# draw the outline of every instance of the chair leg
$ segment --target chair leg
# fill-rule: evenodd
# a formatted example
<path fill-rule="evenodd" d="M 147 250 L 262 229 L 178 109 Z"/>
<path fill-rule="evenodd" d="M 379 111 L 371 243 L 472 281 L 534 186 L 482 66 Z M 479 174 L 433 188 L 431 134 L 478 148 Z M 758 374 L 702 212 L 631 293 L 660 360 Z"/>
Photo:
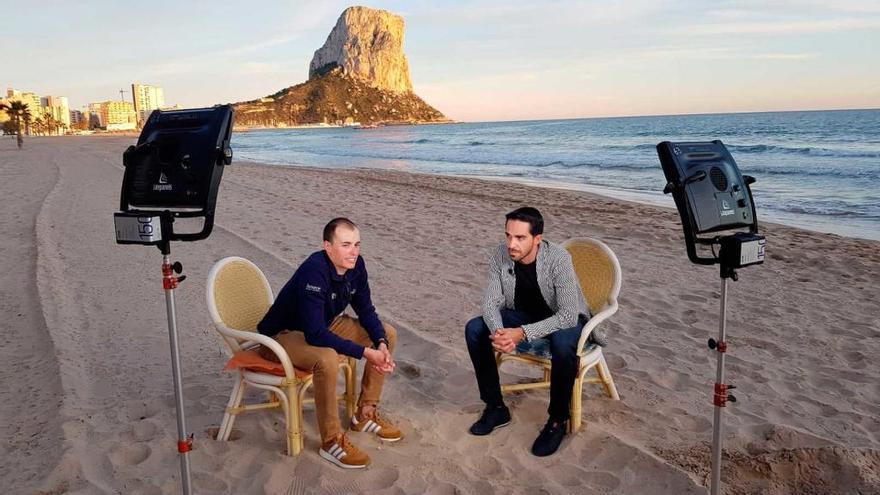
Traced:
<path fill-rule="evenodd" d="M 216 440 L 221 441 L 227 441 L 231 433 L 233 424 L 237 413 L 233 410 L 239 407 L 242 399 L 244 390 L 246 386 L 240 374 L 238 380 L 234 386 L 233 390 L 230 396 L 224 416 L 220 426 L 218 429 Z"/>
<path fill-rule="evenodd" d="M 584 375 L 579 375 L 575 380 L 571 399 L 570 412 L 571 417 L 569 423 L 569 433 L 576 433 L 581 428 L 582 400 L 582 387 L 583 383 L 582 376 Z"/>
<path fill-rule="evenodd" d="M 305 395 L 309 387 L 305 385 L 301 385 L 298 390 L 298 394 L 296 396 L 297 403 L 294 412 L 297 415 L 298 433 L 297 439 L 298 443 L 298 452 L 301 452 L 304 448 L 304 435 L 303 431 L 304 419 L 303 406 L 305 399 Z"/>
<path fill-rule="evenodd" d="M 287 456 L 297 456 L 302 450 L 301 412 L 300 414 L 301 402 L 296 386 L 287 386 L 285 390 L 287 397 L 287 406 L 285 411 L 287 431 L 286 430 L 287 444 Z"/>
<path fill-rule="evenodd" d="M 605 388 L 607 394 L 611 399 L 616 400 L 620 399 L 619 395 L 610 372 L 606 361 L 603 354 L 597 364 L 597 372 Z"/>
<path fill-rule="evenodd" d="M 348 367 L 344 370 L 345 388 L 345 399 L 346 421 L 350 421 L 350 419 L 355 413 L 355 405 L 357 361 L 353 358 L 348 358 Z"/>

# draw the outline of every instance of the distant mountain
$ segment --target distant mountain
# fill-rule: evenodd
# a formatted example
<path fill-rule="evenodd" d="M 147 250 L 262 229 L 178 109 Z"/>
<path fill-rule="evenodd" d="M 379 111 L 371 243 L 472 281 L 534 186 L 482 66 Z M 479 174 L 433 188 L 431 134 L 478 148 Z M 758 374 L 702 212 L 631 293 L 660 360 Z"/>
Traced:
<path fill-rule="evenodd" d="M 385 11 L 361 7 L 350 7 L 344 11 L 322 47 L 316 51 L 310 65 L 309 80 L 260 99 L 235 104 L 237 126 L 250 127 L 280 127 L 309 124 L 337 124 L 424 123 L 449 121 L 443 114 L 426 103 L 413 92 L 407 60 L 403 52 L 404 22 L 401 16 Z"/>

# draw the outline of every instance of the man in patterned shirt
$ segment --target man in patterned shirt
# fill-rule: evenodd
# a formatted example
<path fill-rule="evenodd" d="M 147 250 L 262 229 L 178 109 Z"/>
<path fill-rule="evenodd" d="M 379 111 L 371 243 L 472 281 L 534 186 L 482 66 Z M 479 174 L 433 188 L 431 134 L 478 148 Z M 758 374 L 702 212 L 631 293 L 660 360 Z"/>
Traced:
<path fill-rule="evenodd" d="M 582 328 L 590 316 L 569 253 L 559 245 L 543 240 L 544 221 L 539 211 L 531 207 L 523 207 L 506 214 L 505 241 L 490 253 L 488 283 L 484 298 L 482 316 L 468 321 L 465 331 L 466 341 L 477 379 L 481 399 L 487 404 L 481 416 L 469 429 L 472 435 L 487 435 L 497 428 L 508 425 L 512 416 L 503 401 L 494 352 L 512 353 L 520 343 L 534 344 L 541 339 L 546 339 L 552 356 L 549 418 L 532 446 L 532 453 L 537 456 L 549 456 L 557 451 L 566 433 L 573 387 L 578 369 L 577 345 Z"/>

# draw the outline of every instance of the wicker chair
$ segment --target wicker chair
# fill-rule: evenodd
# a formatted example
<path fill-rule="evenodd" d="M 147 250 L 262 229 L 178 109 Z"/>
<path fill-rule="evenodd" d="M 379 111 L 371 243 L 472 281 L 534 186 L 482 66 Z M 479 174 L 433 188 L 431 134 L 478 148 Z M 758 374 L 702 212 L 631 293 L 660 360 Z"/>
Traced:
<path fill-rule="evenodd" d="M 227 257 L 217 262 L 210 271 L 207 286 L 207 302 L 210 314 L 216 329 L 235 359 L 249 352 L 248 361 L 263 361 L 256 366 L 238 368 L 238 378 L 231 393 L 225 413 L 217 434 L 217 440 L 224 441 L 228 440 L 236 416 L 243 412 L 263 409 L 282 408 L 286 421 L 287 455 L 296 455 L 303 450 L 302 419 L 302 406 L 306 403 L 313 403 L 315 399 L 305 399 L 305 393 L 312 383 L 311 372 L 294 368 L 286 352 L 278 342 L 257 332 L 256 327 L 273 302 L 274 296 L 269 283 L 259 268 L 248 260 L 238 257 Z M 339 400 L 345 402 L 347 418 L 354 414 L 356 360 L 340 356 L 340 367 L 345 379 L 345 393 Z M 241 405 L 245 389 L 249 386 L 269 391 L 269 401 L 262 403 Z M 279 363 L 263 360 L 255 350 L 259 344 L 270 349 L 276 354 Z"/>
<path fill-rule="evenodd" d="M 571 418 L 568 431 L 577 432 L 581 425 L 582 383 L 602 383 L 609 398 L 619 401 L 619 396 L 600 346 L 587 344 L 587 339 L 595 327 L 615 313 L 618 308 L 617 298 L 621 288 L 621 269 L 617 257 L 603 242 L 589 238 L 578 238 L 567 241 L 563 245 L 569 252 L 584 295 L 593 316 L 584 326 L 577 346 L 579 358 L 579 371 L 574 384 L 571 402 Z M 536 342 L 522 344 L 517 347 L 517 352 L 512 354 L 496 353 L 496 361 L 499 368 L 505 362 L 514 361 L 543 368 L 543 379 L 532 382 L 502 385 L 502 393 L 531 389 L 550 387 L 550 376 L 551 362 L 548 342 L 544 339 L 540 339 Z M 586 373 L 592 368 L 596 369 L 597 377 L 585 378 Z"/>

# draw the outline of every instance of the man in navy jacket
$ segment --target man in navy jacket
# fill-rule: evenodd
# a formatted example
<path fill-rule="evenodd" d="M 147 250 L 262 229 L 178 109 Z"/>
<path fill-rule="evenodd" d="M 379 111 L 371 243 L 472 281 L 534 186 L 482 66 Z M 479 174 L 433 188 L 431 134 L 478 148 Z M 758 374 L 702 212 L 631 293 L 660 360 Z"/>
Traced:
<path fill-rule="evenodd" d="M 396 368 L 393 357 L 396 340 L 396 330 L 380 321 L 371 300 L 367 272 L 363 258 L 359 255 L 361 243 L 359 230 L 355 224 L 346 218 L 335 218 L 325 226 L 323 234 L 323 250 L 315 252 L 304 261 L 281 290 L 273 304 L 258 326 L 260 333 L 275 338 L 286 350 L 294 366 L 312 372 L 316 409 L 322 441 L 320 456 L 343 468 L 362 468 L 369 464 L 369 457 L 358 449 L 344 436 L 339 419 L 336 387 L 340 354 L 366 360 L 357 412 L 350 420 L 352 430 L 374 433 L 382 440 L 394 442 L 402 438 L 402 432 L 379 414 L 377 408 L 385 376 Z M 358 318 L 342 314 L 350 304 Z M 263 357 L 277 359 L 270 350 L 262 349 Z"/>

